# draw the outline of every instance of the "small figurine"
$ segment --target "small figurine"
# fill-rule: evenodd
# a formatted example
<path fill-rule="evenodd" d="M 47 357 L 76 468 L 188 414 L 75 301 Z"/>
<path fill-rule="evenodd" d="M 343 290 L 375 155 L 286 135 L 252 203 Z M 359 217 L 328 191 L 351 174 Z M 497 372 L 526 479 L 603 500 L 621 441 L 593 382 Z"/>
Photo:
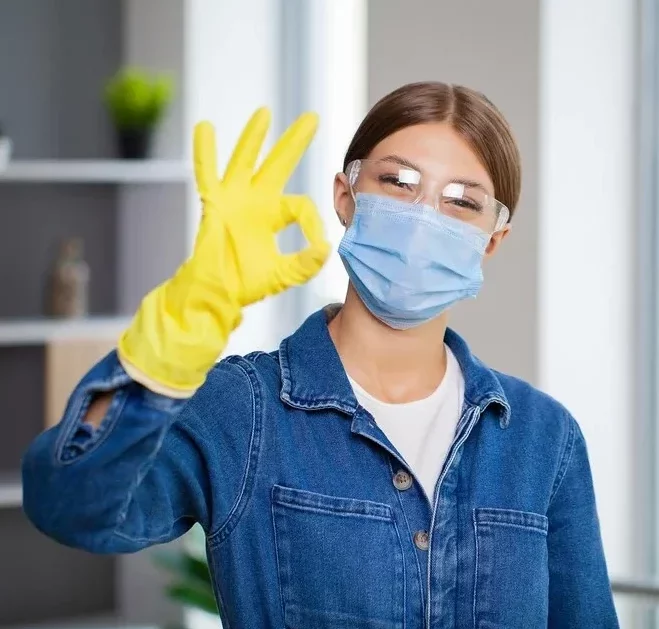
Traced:
<path fill-rule="evenodd" d="M 67 318 L 82 317 L 88 315 L 88 296 L 90 272 L 89 267 L 83 256 L 83 244 L 80 238 L 69 238 L 62 242 L 59 249 L 59 254 L 50 276 L 49 295 L 49 314 L 54 317 Z"/>

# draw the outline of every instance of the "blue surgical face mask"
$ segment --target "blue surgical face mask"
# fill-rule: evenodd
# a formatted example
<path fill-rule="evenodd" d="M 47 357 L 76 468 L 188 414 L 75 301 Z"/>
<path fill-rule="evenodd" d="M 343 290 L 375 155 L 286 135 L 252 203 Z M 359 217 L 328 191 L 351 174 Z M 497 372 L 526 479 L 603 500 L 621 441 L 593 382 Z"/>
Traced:
<path fill-rule="evenodd" d="M 353 221 L 345 233 L 338 250 L 351 282 L 364 304 L 375 317 L 394 329 L 407 329 L 424 323 L 436 317 L 457 301 L 476 296 L 483 282 L 481 263 L 491 236 L 478 228 L 442 214 L 431 207 L 403 202 L 387 197 L 371 194 L 357 193 Z"/>

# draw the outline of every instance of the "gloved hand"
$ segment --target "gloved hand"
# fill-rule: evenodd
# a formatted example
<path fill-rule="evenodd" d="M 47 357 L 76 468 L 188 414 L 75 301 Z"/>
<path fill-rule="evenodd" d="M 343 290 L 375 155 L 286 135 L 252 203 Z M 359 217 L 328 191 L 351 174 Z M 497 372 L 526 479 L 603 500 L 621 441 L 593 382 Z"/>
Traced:
<path fill-rule="evenodd" d="M 305 113 L 291 125 L 255 173 L 255 164 L 270 122 L 270 112 L 264 108 L 256 111 L 245 128 L 230 160 L 223 179 L 218 179 L 214 129 L 209 122 L 196 125 L 194 137 L 195 176 L 203 207 L 202 217 L 192 254 L 171 278 L 151 291 L 143 300 L 130 325 L 118 342 L 118 356 L 123 366 L 132 378 L 154 391 L 172 397 L 189 397 L 204 381 L 207 373 L 225 348 L 230 333 L 240 324 L 242 307 L 310 280 L 322 267 L 330 252 L 320 217 L 312 201 L 306 196 L 283 195 L 284 187 L 315 133 L 318 121 L 314 114 Z M 293 222 L 298 222 L 308 243 L 307 248 L 292 254 L 280 254 L 276 240 L 276 233 Z"/>

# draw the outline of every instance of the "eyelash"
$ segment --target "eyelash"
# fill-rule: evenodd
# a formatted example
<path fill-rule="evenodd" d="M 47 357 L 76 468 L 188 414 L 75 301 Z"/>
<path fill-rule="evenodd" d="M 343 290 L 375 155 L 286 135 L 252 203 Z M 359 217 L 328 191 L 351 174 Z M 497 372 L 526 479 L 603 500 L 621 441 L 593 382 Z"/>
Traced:
<path fill-rule="evenodd" d="M 412 190 L 409 184 L 406 184 L 399 181 L 398 178 L 392 175 L 382 175 L 378 178 L 381 182 L 397 186 L 398 187 L 406 189 L 411 191 Z"/>
<path fill-rule="evenodd" d="M 474 211 L 481 212 L 483 208 L 477 203 L 468 199 L 457 199 L 448 197 L 459 207 L 469 209 Z"/>
<path fill-rule="evenodd" d="M 482 206 L 476 202 L 469 199 L 459 199 L 451 197 L 444 197 L 451 200 L 452 203 L 457 207 L 481 213 L 483 210 Z M 411 185 L 400 182 L 396 176 L 392 175 L 380 175 L 378 179 L 380 182 L 395 186 L 404 190 L 412 191 Z"/>

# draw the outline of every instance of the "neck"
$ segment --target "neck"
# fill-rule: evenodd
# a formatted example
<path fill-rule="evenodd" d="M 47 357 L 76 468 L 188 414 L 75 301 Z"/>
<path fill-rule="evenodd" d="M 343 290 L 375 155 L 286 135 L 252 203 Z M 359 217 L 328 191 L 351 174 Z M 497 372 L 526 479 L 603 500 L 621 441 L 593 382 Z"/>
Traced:
<path fill-rule="evenodd" d="M 383 401 L 396 403 L 413 401 L 430 395 L 442 381 L 446 368 L 446 355 L 444 341 L 446 326 L 446 314 L 427 323 L 408 330 L 394 330 L 374 317 L 366 308 L 350 285 L 343 307 L 329 325 L 330 334 L 348 375 L 372 395 Z"/>

